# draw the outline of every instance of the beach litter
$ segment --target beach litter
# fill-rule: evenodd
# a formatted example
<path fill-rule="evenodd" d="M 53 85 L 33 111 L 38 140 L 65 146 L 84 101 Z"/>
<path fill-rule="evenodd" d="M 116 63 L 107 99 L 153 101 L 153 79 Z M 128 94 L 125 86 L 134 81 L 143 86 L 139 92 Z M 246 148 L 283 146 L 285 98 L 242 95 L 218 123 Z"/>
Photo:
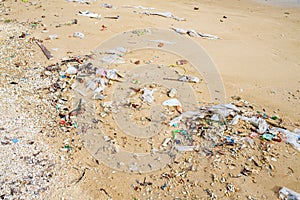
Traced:
<path fill-rule="evenodd" d="M 132 8 L 146 10 L 153 10 L 156 8 L 150 7 L 146 7 L 138 5 L 136 6 L 127 5 L 123 5 L 122 7 L 127 8 Z"/>
<path fill-rule="evenodd" d="M 110 19 L 116 19 L 116 20 L 120 18 L 120 16 L 118 15 L 116 16 L 106 16 L 103 18 Z"/>
<path fill-rule="evenodd" d="M 59 24 L 54 27 L 58 28 L 64 26 L 69 26 L 73 25 L 78 24 L 78 20 L 77 19 L 73 19 L 69 21 L 68 21 L 65 23 Z"/>
<path fill-rule="evenodd" d="M 47 58 L 48 59 L 50 60 L 54 58 L 53 57 L 51 53 L 41 42 L 37 41 L 36 42 L 37 44 L 40 48 L 44 54 Z"/>
<path fill-rule="evenodd" d="M 182 76 L 178 79 L 178 80 L 182 82 L 186 82 L 197 83 L 200 81 L 198 77 L 186 75 Z"/>
<path fill-rule="evenodd" d="M 91 0 L 65 0 L 69 2 L 73 2 L 85 4 L 89 4 L 93 1 Z M 96 0 L 94 0 L 94 1 L 95 1 Z"/>
<path fill-rule="evenodd" d="M 64 181 L 53 182 L 57 188 L 66 188 L 83 182 L 94 169 L 98 173 L 100 161 L 91 156 L 86 169 L 81 162 L 72 162 L 85 143 L 80 137 L 90 130 L 95 130 L 97 126 L 106 126 L 121 109 L 130 108 L 129 117 L 140 124 L 157 123 L 165 128 L 158 134 L 159 140 L 154 137 L 146 140 L 150 147 L 150 162 L 146 169 L 140 162 L 141 156 L 133 151 L 130 158 L 136 162 L 119 161 L 113 170 L 102 174 L 109 180 L 115 178 L 110 175 L 120 171 L 133 172 L 139 174 L 156 169 L 162 170 L 156 175 L 149 175 L 151 181 L 136 181 L 133 188 L 138 196 L 143 193 L 151 195 L 159 190 L 164 193 L 181 192 L 185 198 L 202 199 L 192 195 L 194 189 L 205 191 L 210 198 L 215 199 L 221 193 L 220 198 L 229 197 L 239 191 L 238 184 L 233 184 L 234 180 L 245 181 L 251 179 L 255 185 L 256 174 L 260 173 L 272 177 L 276 170 L 277 165 L 273 164 L 285 156 L 291 158 L 298 153 L 293 148 L 299 150 L 299 130 L 290 131 L 285 129 L 280 116 L 271 116 L 256 111 L 253 106 L 242 99 L 229 101 L 232 103 L 216 105 L 206 103 L 183 112 L 180 108 L 191 103 L 182 98 L 181 89 L 173 86 L 162 86 L 154 81 L 150 84 L 140 84 L 142 78 L 138 78 L 129 86 L 133 86 L 122 101 L 115 101 L 109 96 L 115 85 L 120 86 L 121 80 L 129 78 L 127 71 L 124 76 L 118 71 L 123 69 L 108 65 L 126 63 L 127 48 L 120 47 L 102 52 L 101 59 L 95 58 L 93 54 L 76 56 L 71 55 L 54 64 L 42 67 L 39 63 L 31 64 L 31 58 L 27 53 L 29 48 L 24 48 L 17 56 L 19 63 L 8 62 L 14 58 L 11 53 L 4 56 L 5 70 L 13 68 L 16 73 L 2 70 L 1 83 L 5 85 L 0 91 L 5 109 L 1 121 L 6 123 L 4 127 L 0 127 L 1 160 L 6 160 L 0 164 L 4 171 L 0 173 L 1 190 L 0 197 L 4 199 L 42 199 L 52 186 L 53 181 L 59 173 L 63 173 Z M 122 131 L 113 126 L 107 128 L 115 135 L 98 138 L 98 132 L 92 137 L 99 146 L 99 155 L 105 157 L 105 153 L 112 155 L 107 160 L 114 160 L 114 156 L 121 152 L 126 140 L 124 136 L 118 142 L 117 134 Z M 194 76 L 185 75 L 173 80 L 182 85 L 198 86 L 200 79 Z M 284 187 L 279 191 L 280 199 L 299 199 L 299 194 Z M 219 39 L 216 35 L 202 34 L 192 30 L 187 31 L 178 29 L 178 33 L 196 37 Z M 51 143 L 58 142 L 58 155 L 53 155 L 52 150 L 37 136 L 44 135 L 50 138 Z M 74 183 L 64 176 L 64 168 L 72 168 L 80 172 Z M 193 179 L 193 172 L 202 171 L 213 176 L 211 181 L 205 177 L 201 177 L 200 184 Z M 162 107 L 158 114 L 162 117 L 162 121 L 143 111 L 149 111 L 152 106 Z M 113 194 L 113 189 L 105 185 L 98 190 L 109 198 L 113 198 L 108 194 Z M 37 43 L 48 59 L 52 58 L 51 52 L 39 41 Z M 169 41 L 157 40 L 148 40 L 161 46 L 175 43 Z M 136 67 L 146 62 L 140 58 L 131 63 Z M 166 160 L 165 155 L 171 158 L 167 168 L 159 164 Z M 13 47 L 19 49 L 18 37 L 10 37 L 8 41 L 17 41 Z M 187 60 L 177 60 L 176 64 L 186 68 Z M 86 17 L 101 18 L 97 13 L 86 13 Z M 88 115 L 90 107 L 96 110 L 96 115 Z M 74 92 L 79 96 L 75 104 L 72 100 Z M 74 33 L 74 37 L 84 38 L 84 34 Z M 133 8 L 146 10 L 151 8 L 137 6 Z M 58 35 L 52 34 L 48 39 L 57 39 Z M 289 167 L 289 176 L 293 176 L 294 171 Z M 169 14 L 157 14 L 153 14 L 169 18 Z M 17 70 L 25 68 L 25 76 Z M 92 1 L 75 1 L 71 2 L 88 3 Z M 129 123 L 128 118 L 123 117 L 124 123 Z M 204 168 L 206 162 L 210 163 L 208 169 Z M 23 34 L 22 39 L 27 39 L 28 34 Z M 16 125 L 9 122 L 18 119 Z M 65 25 L 78 24 L 74 21 Z M 145 30 L 136 34 L 146 34 Z M 29 60 L 31 68 L 26 67 Z M 281 143 L 280 149 L 275 145 Z M 149 133 L 154 130 L 150 126 Z M 110 4 L 103 7 L 111 8 Z M 109 17 L 114 20 L 119 17 Z M 99 61 L 104 63 L 93 64 Z M 282 147 L 287 149 L 279 151 Z M 291 148 L 284 143 L 290 144 Z"/>
<path fill-rule="evenodd" d="M 89 17 L 92 18 L 101 19 L 101 15 L 96 13 L 93 13 L 87 10 L 85 11 L 79 11 L 78 15 L 81 16 Z"/>
<path fill-rule="evenodd" d="M 153 93 L 157 90 L 154 90 L 156 89 L 150 90 L 146 88 L 143 89 L 143 94 L 141 95 L 141 99 L 145 102 L 149 104 L 153 103 L 154 101 Z"/>
<path fill-rule="evenodd" d="M 170 28 L 173 30 L 178 33 L 183 35 L 186 34 L 190 36 L 191 37 L 200 37 L 214 40 L 218 39 L 222 39 L 219 37 L 214 35 L 203 33 L 198 32 L 192 29 L 191 30 L 187 30 L 179 28 Z"/>
<path fill-rule="evenodd" d="M 144 14 L 149 16 L 150 15 L 155 15 L 167 18 L 171 18 L 176 20 L 179 21 L 185 21 L 185 19 L 174 15 L 170 12 L 157 12 L 143 11 L 145 12 L 140 12 L 140 14 Z"/>
<path fill-rule="evenodd" d="M 282 200 L 300 200 L 300 194 L 296 192 L 285 187 L 282 187 L 279 191 L 279 198 Z"/>
<path fill-rule="evenodd" d="M 162 105 L 165 106 L 173 107 L 180 106 L 181 108 L 182 105 L 178 99 L 172 98 L 174 99 L 169 99 L 163 102 Z"/>
<path fill-rule="evenodd" d="M 49 35 L 47 39 L 54 40 L 54 39 L 58 39 L 58 35 L 56 34 L 51 34 L 53 35 Z"/>
<path fill-rule="evenodd" d="M 103 7 L 111 9 L 111 8 L 115 8 L 112 4 L 106 3 L 105 3 L 101 5 Z"/>
<path fill-rule="evenodd" d="M 84 33 L 80 32 L 74 32 L 73 37 L 77 38 L 84 39 L 85 36 Z"/>

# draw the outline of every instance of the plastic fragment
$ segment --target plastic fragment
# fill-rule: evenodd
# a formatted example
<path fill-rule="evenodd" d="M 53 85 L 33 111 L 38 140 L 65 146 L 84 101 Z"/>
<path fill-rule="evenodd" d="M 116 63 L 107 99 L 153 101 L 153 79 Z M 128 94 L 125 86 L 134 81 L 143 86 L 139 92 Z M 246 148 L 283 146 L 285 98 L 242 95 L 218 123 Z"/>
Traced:
<path fill-rule="evenodd" d="M 68 67 L 65 73 L 70 75 L 74 75 L 78 73 L 78 69 L 72 66 Z"/>
<path fill-rule="evenodd" d="M 125 60 L 121 57 L 115 54 L 111 54 L 113 55 L 104 56 L 106 57 L 101 58 L 101 61 L 110 65 L 111 64 L 124 64 L 125 62 Z"/>
<path fill-rule="evenodd" d="M 180 152 L 193 151 L 195 151 L 193 150 L 197 147 L 195 146 L 175 146 L 175 149 Z"/>
<path fill-rule="evenodd" d="M 113 69 L 111 70 L 107 70 L 106 73 L 106 78 L 109 79 L 113 80 L 117 79 L 117 71 Z"/>
<path fill-rule="evenodd" d="M 285 187 L 283 187 L 283 188 L 279 190 L 279 196 L 281 200 L 300 200 L 300 194 L 296 192 Z"/>
<path fill-rule="evenodd" d="M 167 138 L 163 141 L 162 146 L 165 147 L 166 147 L 171 140 L 171 138 Z"/>
<path fill-rule="evenodd" d="M 273 139 L 274 135 L 272 134 L 263 134 L 262 137 L 264 139 L 270 141 Z"/>
<path fill-rule="evenodd" d="M 80 38 L 80 39 L 84 39 L 85 35 L 83 33 L 79 32 L 74 32 L 73 37 Z"/>
<path fill-rule="evenodd" d="M 149 104 L 153 103 L 154 100 L 153 93 L 155 90 L 156 89 L 150 90 L 149 90 L 146 88 L 144 88 L 143 91 L 143 93 L 141 97 L 143 101 L 148 103 Z"/>
<path fill-rule="evenodd" d="M 199 78 L 198 77 L 183 75 L 185 76 L 181 76 L 178 80 L 183 82 L 187 82 L 198 83 L 199 82 Z"/>
<path fill-rule="evenodd" d="M 182 107 L 182 105 L 178 99 L 175 98 L 167 100 L 162 103 L 163 106 L 170 106 L 168 107 L 178 106 Z"/>
<path fill-rule="evenodd" d="M 169 90 L 168 95 L 168 96 L 172 98 L 176 96 L 177 94 L 177 90 L 174 88 L 173 88 Z"/>
<path fill-rule="evenodd" d="M 88 11 L 79 11 L 78 15 L 82 16 L 86 16 L 87 17 L 101 19 L 101 15 L 96 13 L 91 13 L 91 12 L 87 10 Z"/>
<path fill-rule="evenodd" d="M 210 39 L 216 40 L 217 39 L 222 39 L 219 37 L 211 34 L 201 33 L 197 32 L 197 31 L 192 29 L 188 30 L 183 29 L 179 28 L 171 28 L 171 29 L 180 34 L 186 34 L 190 36 L 191 37 L 200 37 Z"/>
<path fill-rule="evenodd" d="M 185 21 L 185 19 L 183 18 L 177 17 L 179 16 L 175 16 L 170 12 L 156 12 L 144 11 L 146 12 L 141 12 L 141 14 L 151 15 L 155 15 L 167 18 L 172 18 L 178 21 Z"/>

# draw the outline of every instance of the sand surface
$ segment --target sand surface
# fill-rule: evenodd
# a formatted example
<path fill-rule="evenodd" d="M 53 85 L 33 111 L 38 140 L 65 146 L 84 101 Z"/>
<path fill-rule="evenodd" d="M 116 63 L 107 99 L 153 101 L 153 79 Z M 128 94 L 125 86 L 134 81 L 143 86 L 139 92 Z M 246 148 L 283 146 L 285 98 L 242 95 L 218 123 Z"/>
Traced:
<path fill-rule="evenodd" d="M 26 3 L 21 1 L 13 2 L 3 0 L 1 5 L 10 9 L 7 15 L 1 14 L 2 22 L 6 19 L 10 19 L 26 23 L 39 22 L 38 26 L 30 31 L 30 36 L 43 40 L 43 44 L 52 52 L 54 59 L 48 61 L 37 46 L 33 46 L 35 61 L 45 66 L 59 62 L 63 58 L 69 55 L 82 55 L 89 54 L 103 42 L 116 35 L 128 30 L 147 28 L 157 28 L 168 29 L 172 27 L 195 30 L 219 36 L 220 40 L 212 40 L 200 38 L 190 38 L 204 49 L 219 71 L 226 93 L 226 102 L 231 102 L 231 96 L 235 95 L 252 103 L 257 110 L 263 110 L 270 115 L 275 115 L 283 119 L 285 127 L 291 130 L 300 127 L 300 8 L 283 7 L 268 5 L 250 1 L 223 0 L 219 1 L 178 1 L 118 1 L 112 0 L 108 2 L 100 1 L 94 1 L 90 4 L 83 4 L 58 0 L 30 1 Z M 284 143 L 276 143 L 272 150 L 272 155 L 278 159 L 273 164 L 276 172 L 269 173 L 266 169 L 252 176 L 244 176 L 240 178 L 231 178 L 237 188 L 236 192 L 229 197 L 223 194 L 227 187 L 220 182 L 212 183 L 212 174 L 216 174 L 220 180 L 223 176 L 228 179 L 228 163 L 240 170 L 247 161 L 247 157 L 240 156 L 233 158 L 228 155 L 223 163 L 214 169 L 214 164 L 218 157 L 210 158 L 203 157 L 188 153 L 177 164 L 173 164 L 160 171 L 143 174 L 134 174 L 115 171 L 103 165 L 94 159 L 84 147 L 76 149 L 71 153 L 57 152 L 66 138 L 75 138 L 80 147 L 80 136 L 75 133 L 70 134 L 61 133 L 54 136 L 45 138 L 46 143 L 57 153 L 57 159 L 64 157 L 63 161 L 59 160 L 56 174 L 48 190 L 44 191 L 44 198 L 53 199 L 121 199 L 177 199 L 209 199 L 207 189 L 211 189 L 218 195 L 218 199 L 277 199 L 279 187 L 285 186 L 299 192 L 300 178 L 300 167 L 299 152 Z M 149 50 L 133 52 L 126 57 L 127 60 L 136 59 L 167 65 L 174 64 L 179 57 Z M 187 21 L 178 21 L 168 18 L 138 14 L 144 10 L 122 7 L 125 5 L 141 5 L 145 7 L 153 7 L 162 12 L 168 11 L 179 17 L 183 17 Z M 162 191 L 161 186 L 168 180 L 160 175 L 166 172 L 177 174 L 184 169 L 185 161 L 191 158 L 196 169 L 185 176 L 179 176 L 173 181 L 172 188 Z M 197 100 L 200 105 L 211 101 L 207 88 L 204 83 L 197 89 Z M 99 13 L 103 17 L 120 16 L 120 19 L 93 19 L 77 15 L 78 11 L 84 10 Z M 136 180 L 143 181 L 144 177 L 154 183 L 150 186 L 135 188 Z M 72 37 L 74 32 L 81 32 L 85 35 L 84 39 Z M 78 19 L 78 24 L 57 26 L 68 22 L 74 19 Z M 49 40 L 45 39 L 52 34 L 57 34 L 59 39 Z M 102 3 L 111 3 L 115 8 L 103 8 Z M 119 69 L 124 73 L 130 69 L 129 65 Z M 259 146 L 253 154 L 258 156 L 265 156 L 258 153 Z M 59 126 L 53 127 L 53 132 L 59 132 Z M 84 172 L 84 176 L 81 181 L 76 181 Z M 108 28 L 101 32 L 102 24 Z M 190 65 L 190 73 L 195 73 Z M 195 11 L 194 7 L 200 8 Z"/>

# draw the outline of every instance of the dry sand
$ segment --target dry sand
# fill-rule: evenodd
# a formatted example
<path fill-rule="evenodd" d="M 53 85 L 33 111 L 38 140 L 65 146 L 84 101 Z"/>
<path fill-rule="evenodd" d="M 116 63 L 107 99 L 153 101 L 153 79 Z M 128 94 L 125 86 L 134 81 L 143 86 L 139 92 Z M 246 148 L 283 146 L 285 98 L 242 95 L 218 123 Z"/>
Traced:
<path fill-rule="evenodd" d="M 35 59 L 44 66 L 57 62 L 71 51 L 73 55 L 88 54 L 102 42 L 117 34 L 128 30 L 153 27 L 158 28 L 166 28 L 175 27 L 198 30 L 202 32 L 220 36 L 222 40 L 210 40 L 199 38 L 190 38 L 204 48 L 217 67 L 223 80 L 226 93 L 226 101 L 230 101 L 231 96 L 236 95 L 255 104 L 256 109 L 265 111 L 271 115 L 276 115 L 283 118 L 286 127 L 293 129 L 300 128 L 300 20 L 300 9 L 267 5 L 249 1 L 236 1 L 232 0 L 220 1 L 144 1 L 121 1 L 110 0 L 109 2 L 93 1 L 90 5 L 60 0 L 33 1 L 37 4 L 28 3 L 5 1 L 1 3 L 11 9 L 7 15 L 0 15 L 4 19 L 14 19 L 18 22 L 34 22 L 39 21 L 42 25 L 31 31 L 30 37 L 34 37 L 44 40 L 43 44 L 51 50 L 54 56 L 54 60 L 48 61 L 39 49 L 35 48 Z M 97 163 L 85 148 L 75 150 L 71 155 L 64 155 L 66 161 L 60 161 L 58 169 L 49 189 L 44 194 L 44 198 L 53 199 L 108 199 L 111 195 L 112 199 L 144 199 L 148 198 L 159 199 L 208 199 L 209 195 L 203 190 L 210 189 L 217 193 L 219 199 L 247 199 L 251 196 L 255 199 L 277 199 L 279 187 L 285 186 L 300 192 L 299 152 L 282 143 L 277 143 L 272 152 L 280 155 L 274 163 L 275 171 L 272 175 L 263 170 L 254 176 L 243 177 L 233 180 L 239 191 L 229 197 L 224 196 L 225 187 L 220 181 L 213 186 L 211 177 L 215 172 L 220 180 L 222 176 L 228 178 L 228 168 L 224 163 L 219 165 L 220 169 L 212 168 L 214 161 L 201 157 L 198 161 L 193 161 L 197 169 L 179 180 L 174 181 L 173 187 L 168 192 L 160 188 L 166 180 L 161 177 L 162 172 L 182 170 L 184 159 L 177 164 L 172 165 L 161 171 L 145 174 L 131 174 L 114 171 L 107 167 Z M 134 13 L 135 9 L 121 7 L 124 5 L 141 5 L 147 7 L 155 7 L 157 11 L 169 11 L 177 16 L 185 18 L 185 22 L 157 16 L 150 16 Z M 157 58 L 156 62 L 174 63 L 174 59 L 163 54 L 137 52 L 131 56 L 143 60 Z M 81 10 L 88 10 L 106 16 L 120 16 L 119 20 L 109 19 L 98 20 L 75 15 Z M 56 134 L 53 138 L 49 137 L 45 139 L 53 150 L 61 148 L 62 142 L 69 136 Z M 247 160 L 243 155 L 234 160 L 229 156 L 227 162 L 240 169 Z M 153 182 L 152 186 L 142 187 L 136 191 L 131 185 L 137 185 L 136 180 L 142 181 L 144 177 Z M 78 25 L 55 27 L 73 19 L 78 19 Z M 83 32 L 85 36 L 84 40 L 72 37 L 75 31 Z M 102 3 L 111 3 L 116 9 L 102 8 Z M 54 40 L 45 40 L 50 34 L 57 34 L 59 38 Z M 85 172 L 83 179 L 79 183 L 75 182 L 81 175 Z M 100 31 L 102 25 L 106 26 L 108 30 Z M 210 101 L 204 94 L 203 101 Z M 187 154 L 183 157 L 187 160 L 191 155 Z M 45 28 L 50 32 L 42 33 Z M 150 193 L 146 187 L 152 188 Z M 196 6 L 200 10 L 193 10 Z M 59 48 L 53 52 L 52 48 Z M 191 182 L 192 187 L 186 182 Z M 80 137 L 75 135 L 76 140 Z M 60 130 L 56 127 L 54 131 Z M 194 155 L 193 159 L 198 157 Z"/>

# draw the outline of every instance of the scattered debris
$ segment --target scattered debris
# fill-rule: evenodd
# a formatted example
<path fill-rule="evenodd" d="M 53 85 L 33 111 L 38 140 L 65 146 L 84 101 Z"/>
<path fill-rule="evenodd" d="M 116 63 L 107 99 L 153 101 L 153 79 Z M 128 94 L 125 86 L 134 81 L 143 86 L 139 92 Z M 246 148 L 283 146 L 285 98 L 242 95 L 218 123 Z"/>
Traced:
<path fill-rule="evenodd" d="M 146 10 L 153 10 L 156 9 L 151 7 L 147 8 L 149 7 L 139 6 L 141 5 L 137 6 L 124 5 L 124 6 L 121 7 L 128 8 L 132 8 Z"/>
<path fill-rule="evenodd" d="M 157 12 L 143 11 L 145 12 L 140 12 L 140 14 L 153 15 L 155 15 L 167 18 L 172 18 L 178 21 L 186 21 L 184 20 L 186 19 L 175 16 L 170 12 Z"/>
<path fill-rule="evenodd" d="M 213 35 L 204 33 L 200 33 L 194 30 L 186 30 L 179 28 L 171 28 L 171 29 L 180 34 L 186 34 L 190 36 L 191 37 L 200 37 L 210 39 L 217 40 L 215 39 L 220 39 L 220 37 Z"/>
<path fill-rule="evenodd" d="M 92 18 L 101 19 L 101 15 L 96 13 L 91 13 L 91 12 L 87 10 L 88 11 L 79 11 L 78 15 L 80 16 L 84 16 Z"/>

